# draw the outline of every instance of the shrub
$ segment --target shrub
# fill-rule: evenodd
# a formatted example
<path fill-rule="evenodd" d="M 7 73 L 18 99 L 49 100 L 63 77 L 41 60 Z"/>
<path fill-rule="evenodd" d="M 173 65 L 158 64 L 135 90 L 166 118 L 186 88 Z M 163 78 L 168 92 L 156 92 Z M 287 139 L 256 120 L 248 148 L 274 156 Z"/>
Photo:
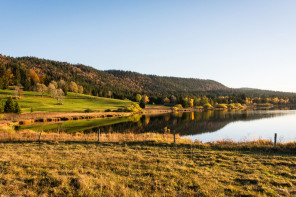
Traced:
<path fill-rule="evenodd" d="M 106 109 L 105 112 L 111 112 L 111 109 Z"/>
<path fill-rule="evenodd" d="M 213 109 L 213 106 L 211 104 L 207 103 L 208 104 L 204 104 L 203 108 L 204 106 L 204 109 L 208 110 Z"/>
<path fill-rule="evenodd" d="M 88 113 L 93 112 L 95 111 L 89 108 L 84 111 L 84 112 Z"/>
<path fill-rule="evenodd" d="M 216 103 L 215 108 L 226 109 L 228 108 L 226 104 L 217 104 Z"/>
<path fill-rule="evenodd" d="M 128 112 L 137 112 L 142 111 L 142 109 L 139 105 L 139 104 L 134 103 L 130 105 L 125 107 L 125 111 Z"/>
<path fill-rule="evenodd" d="M 146 104 L 145 103 L 142 99 L 139 104 L 139 107 L 144 109 L 146 106 Z"/>
<path fill-rule="evenodd" d="M 242 108 L 242 105 L 239 103 L 232 103 L 228 105 L 228 109 L 229 108 L 233 109 Z"/>
<path fill-rule="evenodd" d="M 183 108 L 181 104 L 176 104 L 178 105 L 175 105 L 172 109 L 176 111 Z"/>
<path fill-rule="evenodd" d="M 124 112 L 124 109 L 123 108 L 119 108 L 115 110 L 112 111 L 115 112 Z"/>

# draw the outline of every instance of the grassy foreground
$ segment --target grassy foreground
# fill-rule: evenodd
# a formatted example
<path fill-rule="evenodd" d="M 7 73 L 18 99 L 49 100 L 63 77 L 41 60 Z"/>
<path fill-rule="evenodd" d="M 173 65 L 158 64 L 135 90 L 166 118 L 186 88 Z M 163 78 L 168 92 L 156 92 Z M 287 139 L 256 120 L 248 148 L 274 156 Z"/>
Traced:
<path fill-rule="evenodd" d="M 24 142 L 0 142 L 0 194 L 5 195 L 45 196 L 180 196 L 296 196 L 296 160 L 295 143 L 280 146 L 278 152 L 271 151 L 272 144 L 265 145 L 265 141 L 241 144 L 227 143 L 204 144 L 194 143 L 173 144 L 158 142 L 112 142 L 99 144 L 94 142 L 53 142 L 29 143 Z"/>
<path fill-rule="evenodd" d="M 120 108 L 132 104 L 132 102 L 127 100 L 109 99 L 110 98 L 97 97 L 81 94 L 76 94 L 69 91 L 66 97 L 62 101 L 63 105 L 57 105 L 56 99 L 49 97 L 48 93 L 42 97 L 40 93 L 34 92 L 24 91 L 24 94 L 21 99 L 18 100 L 19 103 L 23 112 L 30 112 L 32 107 L 35 112 L 82 112 L 87 109 L 91 109 L 97 111 L 103 111 L 107 109 L 112 109 L 112 110 Z M 4 102 L 8 96 L 13 96 L 13 90 L 0 90 L 0 99 L 2 98 Z"/>

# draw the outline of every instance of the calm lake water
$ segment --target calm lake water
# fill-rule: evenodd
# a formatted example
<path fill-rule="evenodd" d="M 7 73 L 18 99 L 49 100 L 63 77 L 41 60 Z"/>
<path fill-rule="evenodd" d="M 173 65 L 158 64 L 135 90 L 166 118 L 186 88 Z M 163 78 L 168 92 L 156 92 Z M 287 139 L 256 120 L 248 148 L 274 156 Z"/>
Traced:
<path fill-rule="evenodd" d="M 258 139 L 269 139 L 273 140 L 274 133 L 277 133 L 279 141 L 285 142 L 292 141 L 296 141 L 296 110 L 258 110 L 254 111 L 218 111 L 196 112 L 183 112 L 153 115 L 136 115 L 129 117 L 74 121 L 69 121 L 56 124 L 48 124 L 25 126 L 20 127 L 19 129 L 24 129 L 43 130 L 47 132 L 66 132 L 70 133 L 79 131 L 84 133 L 97 132 L 100 127 L 101 132 L 118 132 L 122 133 L 127 132 L 141 133 L 146 132 L 156 132 L 163 133 L 166 129 L 170 129 L 171 133 L 175 132 L 185 137 L 204 142 L 215 141 L 219 140 L 248 141 Z"/>

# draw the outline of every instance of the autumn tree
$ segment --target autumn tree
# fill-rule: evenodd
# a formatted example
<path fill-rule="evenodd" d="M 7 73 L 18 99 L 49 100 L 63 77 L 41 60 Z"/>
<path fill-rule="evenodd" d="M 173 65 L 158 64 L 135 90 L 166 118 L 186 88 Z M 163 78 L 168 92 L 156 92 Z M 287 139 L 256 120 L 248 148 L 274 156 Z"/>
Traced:
<path fill-rule="evenodd" d="M 171 104 L 173 105 L 177 104 L 177 99 L 173 94 L 170 98 Z"/>
<path fill-rule="evenodd" d="M 72 81 L 71 82 L 69 86 L 69 90 L 72 92 L 77 94 L 78 92 L 78 87 L 76 83 Z"/>
<path fill-rule="evenodd" d="M 56 81 L 52 80 L 50 83 L 54 85 L 56 89 L 57 87 L 58 89 L 58 83 Z"/>
<path fill-rule="evenodd" d="M 149 97 L 147 95 L 143 95 L 142 98 L 143 101 L 146 105 L 149 101 Z"/>
<path fill-rule="evenodd" d="M 169 98 L 165 97 L 163 100 L 163 104 L 165 105 L 169 105 L 171 101 L 170 100 Z"/>
<path fill-rule="evenodd" d="M 79 94 L 83 94 L 83 86 L 78 86 L 78 90 Z"/>
<path fill-rule="evenodd" d="M 147 103 L 149 102 L 149 97 L 147 95 L 143 95 L 141 100 L 139 104 L 141 108 L 145 108 Z"/>
<path fill-rule="evenodd" d="M 192 107 L 194 106 L 194 99 L 189 99 L 189 106 Z"/>
<path fill-rule="evenodd" d="M 14 82 L 13 84 L 14 80 L 14 75 L 11 69 L 12 68 L 8 68 L 7 70 L 7 74 L 9 83 L 9 85 L 14 85 Z"/>
<path fill-rule="evenodd" d="M 38 76 L 34 70 L 33 69 L 29 69 L 29 76 L 31 80 L 32 81 L 36 84 L 40 82 L 40 80 Z"/>

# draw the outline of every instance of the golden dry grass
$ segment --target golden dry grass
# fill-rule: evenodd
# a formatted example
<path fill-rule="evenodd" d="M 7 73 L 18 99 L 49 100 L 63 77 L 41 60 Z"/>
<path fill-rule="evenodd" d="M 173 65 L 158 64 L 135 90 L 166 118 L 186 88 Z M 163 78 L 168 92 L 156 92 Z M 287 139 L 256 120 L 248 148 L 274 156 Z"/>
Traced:
<path fill-rule="evenodd" d="M 149 142 L 110 143 L 76 142 L 66 143 L 60 142 L 52 143 L 44 142 L 40 143 L 10 142 L 0 144 L 0 193 L 5 196 L 87 196 L 291 196 L 296 195 L 296 154 L 282 154 L 267 152 L 246 151 L 235 149 L 218 149 L 213 146 L 206 146 L 190 144 L 179 144 L 175 145 L 166 143 Z"/>
<path fill-rule="evenodd" d="M 84 133 L 77 132 L 69 134 L 70 133 L 53 133 L 37 132 L 29 130 L 16 131 L 12 129 L 0 130 L 0 142 L 15 142 L 19 141 L 26 142 L 33 142 L 35 141 L 48 142 L 98 142 L 98 134 L 96 133 L 82 134 Z M 149 141 L 169 143 L 174 143 L 174 134 L 146 133 L 142 133 L 138 134 L 130 133 L 101 133 L 99 138 L 100 142 L 142 142 Z M 176 134 L 176 141 L 179 143 L 191 143 L 191 139 L 183 138 Z"/>
<path fill-rule="evenodd" d="M 37 142 L 40 133 L 28 130 L 17 132 L 8 128 L 0 132 L 0 179 L 0 194 L 4 196 L 296 196 L 296 143 L 278 144 L 278 149 L 274 150 L 271 141 L 263 140 L 237 143 L 229 141 L 222 141 L 204 144 L 177 137 L 177 143 L 173 144 L 173 134 L 158 134 L 154 133 L 136 134 L 128 133 L 124 134 L 112 133 L 100 135 L 101 143 L 97 143 L 97 134 L 90 134 L 42 133 L 41 142 Z"/>

